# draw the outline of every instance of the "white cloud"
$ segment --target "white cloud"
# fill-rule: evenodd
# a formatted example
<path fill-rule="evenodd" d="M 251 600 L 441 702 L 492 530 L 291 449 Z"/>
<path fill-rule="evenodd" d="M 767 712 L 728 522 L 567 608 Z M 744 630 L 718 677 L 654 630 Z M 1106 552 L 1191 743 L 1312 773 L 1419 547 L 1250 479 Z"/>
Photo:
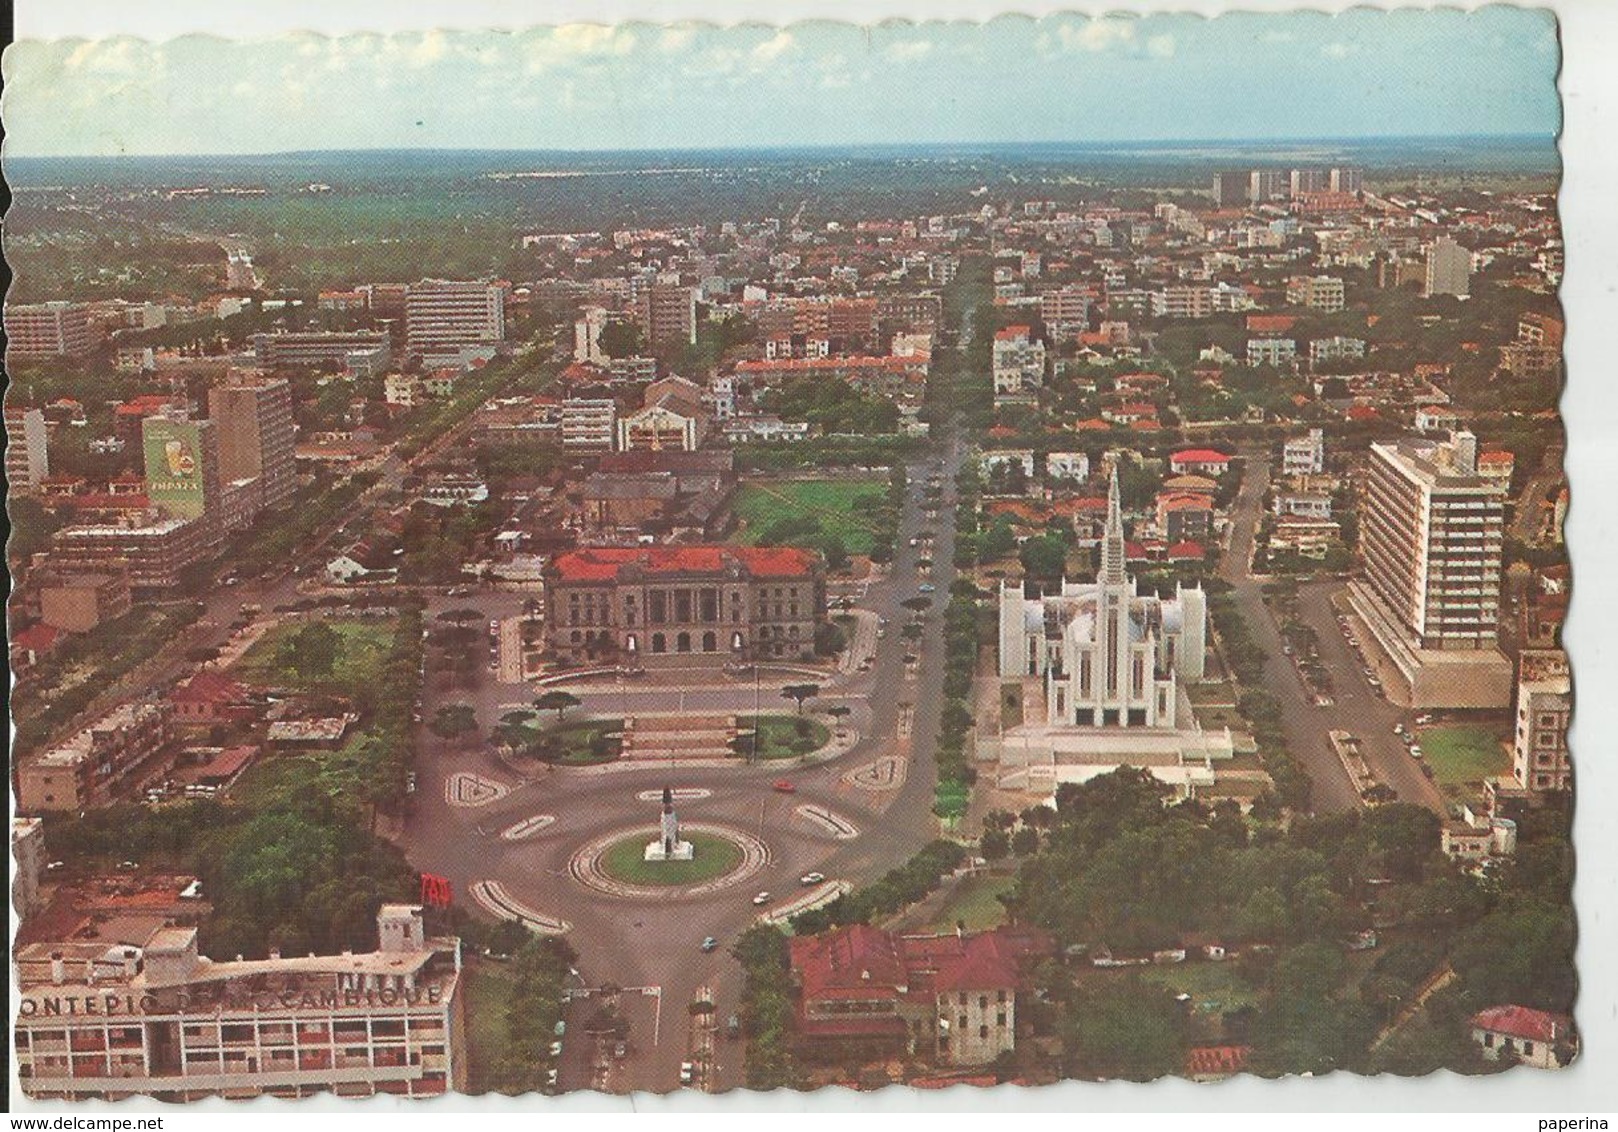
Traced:
<path fill-rule="evenodd" d="M 783 30 L 778 32 L 771 38 L 760 43 L 752 49 L 751 56 L 756 61 L 764 63 L 773 62 L 793 47 L 794 39 L 791 33 Z"/>
<path fill-rule="evenodd" d="M 547 31 L 540 30 L 525 39 L 526 68 L 531 73 L 542 73 L 555 67 L 610 56 L 623 57 L 636 47 L 636 35 L 629 29 L 596 24 L 568 24 Z"/>
<path fill-rule="evenodd" d="M 1066 49 L 1090 52 L 1101 52 L 1132 44 L 1136 35 L 1135 21 L 1131 19 L 1105 18 L 1093 18 L 1078 25 L 1063 23 L 1056 28 L 1057 37 Z"/>
<path fill-rule="evenodd" d="M 1176 42 L 1173 36 L 1168 34 L 1163 34 L 1150 37 L 1147 41 L 1147 53 L 1156 58 L 1169 58 L 1175 55 L 1176 49 Z"/>
<path fill-rule="evenodd" d="M 884 54 L 887 59 L 894 62 L 908 62 L 920 60 L 931 54 L 934 45 L 929 41 L 915 40 L 895 43 L 885 49 Z"/>
<path fill-rule="evenodd" d="M 422 67 L 431 65 L 444 57 L 447 49 L 446 37 L 441 30 L 433 29 L 422 34 L 413 46 L 407 48 L 407 57 L 412 66 Z"/>
<path fill-rule="evenodd" d="M 660 50 L 666 53 L 676 53 L 685 49 L 692 43 L 695 37 L 695 29 L 688 27 L 672 27 L 663 30 L 659 37 L 658 46 Z"/>

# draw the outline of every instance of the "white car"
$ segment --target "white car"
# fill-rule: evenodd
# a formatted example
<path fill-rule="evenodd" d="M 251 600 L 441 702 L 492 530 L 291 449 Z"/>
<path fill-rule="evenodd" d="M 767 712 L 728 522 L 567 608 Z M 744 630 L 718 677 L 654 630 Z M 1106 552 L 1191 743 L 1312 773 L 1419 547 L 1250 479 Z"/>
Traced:
<path fill-rule="evenodd" d="M 1423 757 L 1422 749 L 1419 744 L 1410 746 L 1409 753 L 1412 758 L 1419 759 Z"/>
<path fill-rule="evenodd" d="M 825 881 L 825 876 L 819 872 L 811 872 L 800 877 L 800 883 L 805 886 L 811 886 L 819 884 Z"/>
<path fill-rule="evenodd" d="M 691 1084 L 694 1076 L 694 1064 L 688 1060 L 681 1063 L 679 1079 L 682 1085 L 687 1085 Z"/>
<path fill-rule="evenodd" d="M 769 902 L 771 895 L 768 891 L 761 891 L 752 898 L 752 903 L 756 906 L 761 906 Z"/>

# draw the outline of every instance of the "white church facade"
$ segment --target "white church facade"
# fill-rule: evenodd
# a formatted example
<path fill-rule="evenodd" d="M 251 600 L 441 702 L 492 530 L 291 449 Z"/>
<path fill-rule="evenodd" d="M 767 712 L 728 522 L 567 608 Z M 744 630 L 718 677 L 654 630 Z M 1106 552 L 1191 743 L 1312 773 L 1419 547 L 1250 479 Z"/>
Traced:
<path fill-rule="evenodd" d="M 999 677 L 1021 689 L 1023 722 L 979 740 L 979 756 L 998 758 L 1002 786 L 1052 792 L 1060 781 L 1080 781 L 1125 765 L 1144 767 L 1186 796 L 1214 783 L 1213 761 L 1230 758 L 1235 748 L 1229 729 L 1206 732 L 1196 722 L 1184 685 L 1204 680 L 1207 642 L 1207 601 L 1201 588 L 1178 586 L 1171 598 L 1141 593 L 1126 571 L 1124 533 L 1116 476 L 1109 487 L 1108 511 L 1097 578 L 1092 582 L 1063 582 L 1056 593 L 1028 596 L 1023 582 L 1002 583 L 999 599 Z"/>

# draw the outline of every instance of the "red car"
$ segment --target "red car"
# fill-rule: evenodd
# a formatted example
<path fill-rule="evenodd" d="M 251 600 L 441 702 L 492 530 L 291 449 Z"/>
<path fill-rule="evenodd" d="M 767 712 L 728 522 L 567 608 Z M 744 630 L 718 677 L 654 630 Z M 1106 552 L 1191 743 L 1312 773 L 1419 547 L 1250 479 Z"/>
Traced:
<path fill-rule="evenodd" d="M 772 787 L 775 791 L 788 794 L 795 793 L 796 787 L 791 781 L 785 780 L 779 780 L 774 783 Z"/>

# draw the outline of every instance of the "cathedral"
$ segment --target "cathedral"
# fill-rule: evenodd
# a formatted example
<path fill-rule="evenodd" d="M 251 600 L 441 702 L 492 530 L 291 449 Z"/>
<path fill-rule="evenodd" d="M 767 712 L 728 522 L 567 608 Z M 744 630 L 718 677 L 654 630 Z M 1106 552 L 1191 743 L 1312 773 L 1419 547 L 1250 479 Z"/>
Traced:
<path fill-rule="evenodd" d="M 1173 598 L 1140 595 L 1125 569 L 1126 553 L 1116 472 L 1109 485 L 1108 509 L 1099 573 L 1094 583 L 1063 583 L 1056 595 L 1027 597 L 1023 582 L 1001 583 L 999 669 L 1001 678 L 1042 678 L 1047 726 L 1175 728 L 1194 725 L 1189 719 L 1179 723 L 1179 684 L 1203 679 L 1206 636 L 1206 596 L 1200 588 L 1177 588 Z"/>

